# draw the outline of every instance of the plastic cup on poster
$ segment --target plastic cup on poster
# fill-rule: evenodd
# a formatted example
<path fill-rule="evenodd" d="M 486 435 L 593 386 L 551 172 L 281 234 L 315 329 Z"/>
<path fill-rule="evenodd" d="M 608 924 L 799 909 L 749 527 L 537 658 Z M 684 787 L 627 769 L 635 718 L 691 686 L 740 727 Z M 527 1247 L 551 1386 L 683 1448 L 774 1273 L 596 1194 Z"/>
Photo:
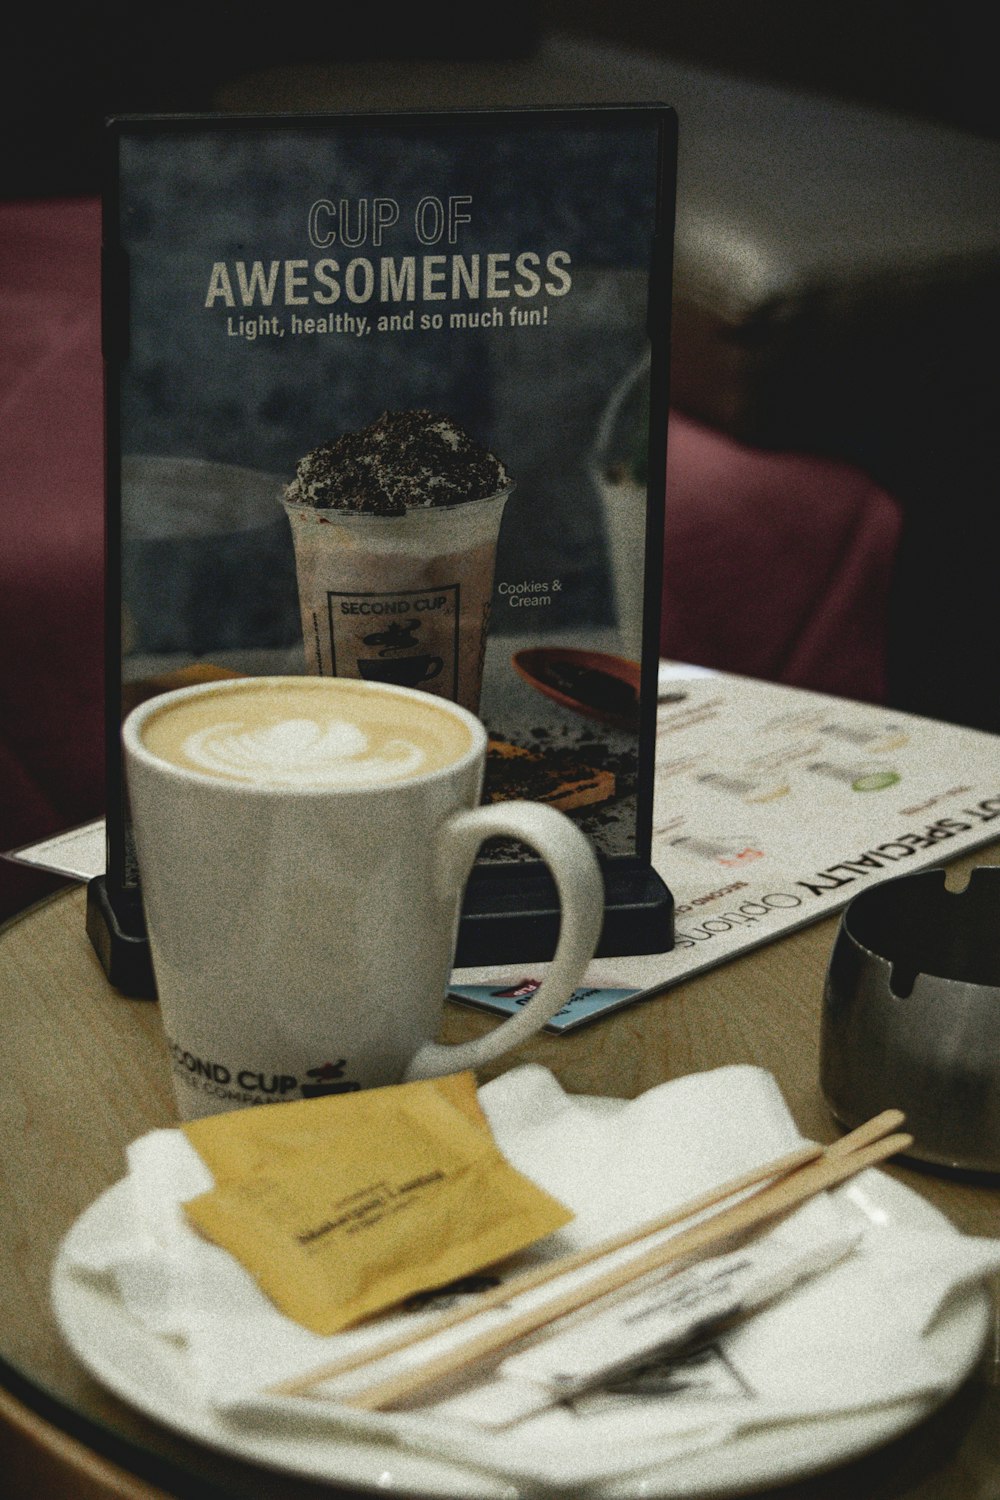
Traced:
<path fill-rule="evenodd" d="M 493 590 L 496 548 L 509 488 L 490 497 L 446 507 L 423 507 L 389 516 L 284 502 L 293 536 L 307 670 L 314 675 L 362 678 L 417 688 L 452 700 L 473 712 L 478 711 Z"/>

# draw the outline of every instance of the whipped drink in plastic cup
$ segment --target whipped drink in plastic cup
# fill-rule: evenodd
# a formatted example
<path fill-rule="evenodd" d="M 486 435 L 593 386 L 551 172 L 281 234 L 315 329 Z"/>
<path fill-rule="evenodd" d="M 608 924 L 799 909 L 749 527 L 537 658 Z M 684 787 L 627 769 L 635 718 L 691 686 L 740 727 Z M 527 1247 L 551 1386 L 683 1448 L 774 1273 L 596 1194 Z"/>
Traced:
<path fill-rule="evenodd" d="M 477 712 L 492 599 L 496 549 L 504 507 L 512 486 L 503 465 L 445 417 L 418 411 L 386 414 L 368 428 L 313 451 L 300 462 L 296 480 L 286 488 L 284 504 L 293 535 L 307 670 L 316 675 L 360 678 L 426 690 Z"/>
<path fill-rule="evenodd" d="M 452 507 L 429 508 L 395 516 L 342 512 L 285 502 L 293 534 L 307 669 L 317 675 L 361 678 L 422 688 L 477 712 L 492 598 L 495 553 L 506 493 Z"/>

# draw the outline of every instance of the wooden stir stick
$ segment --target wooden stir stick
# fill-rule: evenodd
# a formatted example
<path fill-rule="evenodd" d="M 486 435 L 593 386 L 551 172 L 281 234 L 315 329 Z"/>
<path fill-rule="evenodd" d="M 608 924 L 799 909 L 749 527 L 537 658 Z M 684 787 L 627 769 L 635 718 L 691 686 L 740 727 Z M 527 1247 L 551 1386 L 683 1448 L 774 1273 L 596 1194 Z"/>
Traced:
<path fill-rule="evenodd" d="M 881 1142 L 886 1147 L 873 1160 L 880 1161 L 911 1144 L 909 1137 L 887 1136 L 904 1122 L 899 1110 L 887 1110 L 824 1148 L 812 1143 L 754 1168 L 645 1223 L 534 1268 L 415 1329 L 408 1329 L 383 1343 L 327 1363 L 269 1388 L 270 1395 L 306 1395 L 317 1385 L 426 1340 L 498 1306 L 504 1306 L 522 1294 L 678 1224 L 764 1182 L 772 1185 L 668 1241 L 671 1252 L 682 1241 L 689 1242 L 672 1259 L 695 1253 L 687 1237 L 712 1228 L 711 1245 L 740 1231 L 738 1226 L 714 1229 L 727 1215 L 756 1204 L 812 1163 L 817 1165 L 849 1163 L 851 1170 L 833 1179 L 837 1182 L 874 1163 L 854 1160 L 860 1152 Z M 561 1298 L 523 1317 L 543 1319 L 512 1335 L 510 1321 L 426 1364 L 347 1399 L 347 1404 L 372 1410 L 390 1404 L 483 1356 L 479 1348 L 484 1339 L 500 1339 L 485 1352 L 489 1352 L 572 1309 L 566 1308 L 549 1315 Z M 823 1181 L 787 1204 L 763 1210 L 761 1221 L 834 1183 Z M 602 1294 L 594 1280 L 573 1294 L 581 1298 L 576 1307 Z M 441 1360 L 451 1361 L 468 1350 L 476 1351 L 446 1371 L 441 1368 Z M 630 1275 L 638 1259 L 610 1274 Z M 394 1393 L 401 1379 L 409 1384 L 406 1393 Z M 652 1268 L 645 1264 L 636 1276 Z"/>
<path fill-rule="evenodd" d="M 653 1248 L 626 1265 L 613 1268 L 586 1283 L 475 1337 L 410 1370 L 382 1380 L 344 1400 L 345 1405 L 366 1410 L 379 1410 L 401 1404 L 440 1382 L 497 1353 L 522 1338 L 605 1295 L 620 1290 L 647 1273 L 714 1253 L 725 1241 L 756 1228 L 827 1189 L 909 1147 L 913 1137 L 895 1133 L 878 1142 L 839 1156 L 822 1156 L 736 1204 L 672 1237 L 666 1244 Z"/>

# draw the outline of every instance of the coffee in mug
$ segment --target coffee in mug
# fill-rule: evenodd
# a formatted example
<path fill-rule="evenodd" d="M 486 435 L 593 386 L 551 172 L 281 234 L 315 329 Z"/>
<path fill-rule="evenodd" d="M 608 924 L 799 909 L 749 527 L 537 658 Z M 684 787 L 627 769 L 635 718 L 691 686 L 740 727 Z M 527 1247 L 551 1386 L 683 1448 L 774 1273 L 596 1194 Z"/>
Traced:
<path fill-rule="evenodd" d="M 539 803 L 480 804 L 487 737 L 481 722 L 460 706 L 417 690 L 377 682 L 306 676 L 234 679 L 187 688 L 150 700 L 131 713 L 123 726 L 127 780 L 152 958 L 180 1114 L 184 1119 L 244 1106 L 312 1097 L 472 1068 L 498 1057 L 541 1027 L 579 985 L 596 944 L 603 916 L 603 888 L 590 842 L 567 817 Z M 481 842 L 493 836 L 511 836 L 534 847 L 552 870 L 561 900 L 560 943 L 542 986 L 518 1014 L 472 1042 L 444 1047 L 436 1041 L 453 960 L 463 888 Z"/>
<path fill-rule="evenodd" d="M 182 769 L 260 787 L 376 787 L 412 776 L 445 769 L 469 753 L 474 741 L 468 726 L 451 715 L 439 713 L 418 699 L 351 692 L 334 694 L 305 678 L 272 679 L 265 690 L 243 684 L 240 693 L 221 694 L 214 689 L 170 702 L 148 716 L 140 733 L 143 745 L 162 760 Z"/>

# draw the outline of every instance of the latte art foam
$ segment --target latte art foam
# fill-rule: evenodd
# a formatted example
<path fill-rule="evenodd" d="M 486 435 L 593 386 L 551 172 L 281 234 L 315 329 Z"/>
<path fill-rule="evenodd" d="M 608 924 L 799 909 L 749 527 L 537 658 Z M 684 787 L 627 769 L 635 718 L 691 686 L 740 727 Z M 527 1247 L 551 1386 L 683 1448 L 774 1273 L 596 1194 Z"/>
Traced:
<path fill-rule="evenodd" d="M 252 679 L 232 689 L 203 692 L 178 699 L 150 715 L 140 732 L 146 748 L 163 760 L 187 770 L 241 784 L 290 789 L 376 787 L 441 770 L 464 756 L 474 744 L 468 727 L 422 694 L 407 696 L 340 679 Z"/>
<path fill-rule="evenodd" d="M 285 785 L 350 785 L 417 775 L 425 766 L 427 755 L 417 744 L 401 739 L 386 741 L 380 753 L 374 753 L 369 738 L 358 725 L 342 720 L 291 719 L 263 728 L 244 730 L 239 723 L 221 723 L 192 734 L 183 742 L 183 755 L 196 768 L 215 775 L 246 781 Z"/>

